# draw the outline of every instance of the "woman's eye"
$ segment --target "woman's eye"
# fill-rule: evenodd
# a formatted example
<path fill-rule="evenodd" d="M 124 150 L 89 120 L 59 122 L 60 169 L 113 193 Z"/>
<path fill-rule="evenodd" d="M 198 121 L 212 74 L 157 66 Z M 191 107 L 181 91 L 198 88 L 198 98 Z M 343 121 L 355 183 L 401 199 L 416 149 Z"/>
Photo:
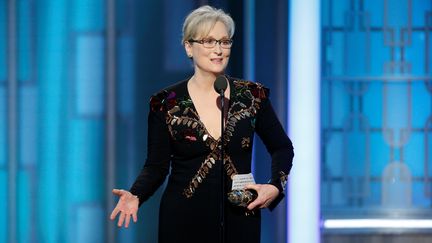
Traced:
<path fill-rule="evenodd" d="M 223 45 L 229 45 L 230 44 L 230 40 L 222 40 L 221 43 Z"/>
<path fill-rule="evenodd" d="M 213 39 L 206 39 L 205 38 L 204 43 L 208 44 L 212 44 L 216 41 Z"/>

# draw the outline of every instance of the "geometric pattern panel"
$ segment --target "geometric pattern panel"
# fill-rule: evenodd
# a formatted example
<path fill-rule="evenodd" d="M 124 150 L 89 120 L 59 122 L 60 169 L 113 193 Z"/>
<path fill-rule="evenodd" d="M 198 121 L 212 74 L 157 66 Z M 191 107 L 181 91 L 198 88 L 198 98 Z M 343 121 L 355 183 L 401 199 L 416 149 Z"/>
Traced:
<path fill-rule="evenodd" d="M 431 185 L 432 173 L 432 72 L 431 55 L 432 43 L 432 5 L 431 1 L 412 0 L 391 1 L 387 0 L 322 1 L 322 107 L 322 149 L 321 206 L 324 218 L 340 214 L 346 217 L 388 209 L 411 210 L 429 209 L 432 205 Z"/>

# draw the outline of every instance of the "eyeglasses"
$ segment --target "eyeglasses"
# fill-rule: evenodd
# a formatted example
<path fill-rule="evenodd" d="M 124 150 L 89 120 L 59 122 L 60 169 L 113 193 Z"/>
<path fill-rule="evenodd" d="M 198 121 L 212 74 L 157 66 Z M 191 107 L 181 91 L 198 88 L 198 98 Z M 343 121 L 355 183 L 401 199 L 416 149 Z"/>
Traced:
<path fill-rule="evenodd" d="M 214 48 L 218 42 L 219 45 L 220 44 L 221 47 L 225 49 L 230 49 L 232 45 L 233 40 L 231 39 L 222 39 L 218 40 L 211 38 L 203 38 L 205 39 L 197 40 L 191 39 L 187 41 L 191 43 L 195 43 L 193 42 L 201 44 L 206 48 Z"/>

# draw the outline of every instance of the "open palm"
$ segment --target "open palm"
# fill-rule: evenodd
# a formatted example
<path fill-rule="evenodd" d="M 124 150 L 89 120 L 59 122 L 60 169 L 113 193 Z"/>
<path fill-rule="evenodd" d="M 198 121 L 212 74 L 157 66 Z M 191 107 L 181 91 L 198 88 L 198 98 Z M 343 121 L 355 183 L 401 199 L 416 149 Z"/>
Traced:
<path fill-rule="evenodd" d="M 117 226 L 118 224 L 118 227 L 122 227 L 124 223 L 125 228 L 128 228 L 130 222 L 131 216 L 136 224 L 137 220 L 137 214 L 139 203 L 138 197 L 134 195 L 128 191 L 119 189 L 113 189 L 112 192 L 116 195 L 120 197 L 118 202 L 116 206 L 112 212 L 110 218 L 112 220 L 114 220 L 117 216 L 120 213 Z"/>

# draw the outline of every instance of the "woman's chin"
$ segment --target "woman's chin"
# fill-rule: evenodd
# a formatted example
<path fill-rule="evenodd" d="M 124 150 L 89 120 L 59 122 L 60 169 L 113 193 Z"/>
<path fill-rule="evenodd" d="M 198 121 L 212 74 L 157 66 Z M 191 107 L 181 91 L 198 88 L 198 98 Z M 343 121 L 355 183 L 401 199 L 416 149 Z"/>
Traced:
<path fill-rule="evenodd" d="M 219 75 L 224 73 L 225 71 L 226 66 L 220 66 L 222 67 L 212 68 L 210 72 L 214 73 L 215 75 Z"/>
<path fill-rule="evenodd" d="M 219 66 L 217 67 L 211 67 L 206 69 L 202 68 L 201 71 L 208 73 L 210 73 L 216 76 L 223 74 L 224 74 L 226 66 Z"/>

